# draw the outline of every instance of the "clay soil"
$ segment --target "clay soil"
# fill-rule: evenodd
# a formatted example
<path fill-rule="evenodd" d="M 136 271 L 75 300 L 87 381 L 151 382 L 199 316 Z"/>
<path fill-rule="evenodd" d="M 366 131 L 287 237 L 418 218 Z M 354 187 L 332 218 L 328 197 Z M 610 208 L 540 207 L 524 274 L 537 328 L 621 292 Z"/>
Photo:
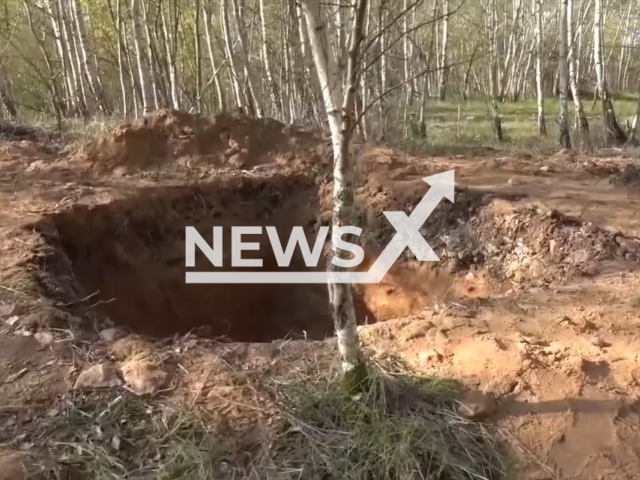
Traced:
<path fill-rule="evenodd" d="M 120 366 L 142 354 L 160 364 L 173 365 L 171 396 L 184 396 L 215 409 L 234 398 L 219 414 L 238 418 L 264 406 L 259 398 L 243 395 L 243 388 L 219 387 L 238 370 L 248 369 L 261 377 L 297 367 L 310 357 L 328 360 L 335 355 L 326 286 L 319 285 L 185 285 L 184 228 L 192 225 L 208 240 L 213 226 L 274 225 L 285 240 L 294 225 L 302 225 L 312 244 L 320 226 L 329 225 L 331 198 L 326 146 L 318 136 L 273 122 L 223 116 L 211 120 L 164 110 L 149 119 L 128 124 L 80 149 L 61 149 L 35 139 L 0 142 L 0 447 L 8 452 L 49 452 L 44 433 L 33 427 L 39 416 L 57 416 L 52 406 L 71 391 L 81 369 L 106 359 Z M 633 479 L 640 473 L 640 303 L 638 265 L 640 258 L 640 200 L 633 159 L 559 154 L 549 158 L 423 158 L 359 144 L 353 148 L 357 166 L 357 216 L 369 265 L 394 234 L 382 211 L 401 210 L 409 213 L 429 188 L 421 178 L 455 168 L 456 203 L 443 200 L 420 230 L 442 260 L 436 264 L 418 264 L 407 251 L 381 284 L 355 288 L 360 334 L 372 355 L 397 355 L 419 373 L 455 378 L 496 400 L 483 419 L 496 428 L 513 462 L 512 479 Z M 259 251 L 246 253 L 264 259 L 265 269 L 279 270 L 265 234 Z M 121 333 L 117 342 L 98 334 L 113 326 Z M 289 269 L 300 270 L 303 257 L 296 251 Z M 199 254 L 195 267 L 209 269 L 208 260 Z"/>

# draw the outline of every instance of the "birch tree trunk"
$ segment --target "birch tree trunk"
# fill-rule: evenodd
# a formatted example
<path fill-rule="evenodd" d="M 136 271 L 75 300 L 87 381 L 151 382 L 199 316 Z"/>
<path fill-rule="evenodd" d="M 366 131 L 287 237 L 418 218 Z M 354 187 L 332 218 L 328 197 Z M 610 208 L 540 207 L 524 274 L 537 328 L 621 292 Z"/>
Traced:
<path fill-rule="evenodd" d="M 282 115 L 282 109 L 279 100 L 278 86 L 274 79 L 271 67 L 271 63 L 269 58 L 267 36 L 267 32 L 265 8 L 265 0 L 259 0 L 259 8 L 262 37 L 262 47 L 261 49 L 262 59 L 266 76 L 267 83 L 273 111 L 278 115 Z"/>
<path fill-rule="evenodd" d="M 84 116 L 88 116 L 88 102 L 84 84 L 82 62 L 80 56 L 74 28 L 75 23 L 73 20 L 73 15 L 71 11 L 71 3 L 64 0 L 58 0 L 58 5 L 61 17 L 62 33 L 63 37 L 67 40 L 68 53 L 70 60 L 76 89 L 77 101 L 80 113 Z"/>
<path fill-rule="evenodd" d="M 180 104 L 178 66 L 178 59 L 180 40 L 179 32 L 180 14 L 180 10 L 178 6 L 178 2 L 169 5 L 173 10 L 173 15 L 169 12 L 167 12 L 170 21 L 169 25 L 173 27 L 171 31 L 167 26 L 167 21 L 165 17 L 164 10 L 160 12 L 162 24 L 163 34 L 165 38 L 165 54 L 167 58 L 169 77 L 169 84 L 171 100 L 171 104 L 174 109 L 180 109 Z M 208 22 L 205 22 L 206 26 L 208 30 Z M 160 3 L 160 8 L 162 8 L 163 3 Z"/>
<path fill-rule="evenodd" d="M 248 91 L 244 98 L 252 101 L 249 105 L 253 116 L 262 117 L 264 116 L 263 108 L 260 97 L 259 84 L 256 79 L 251 65 L 247 38 L 246 37 L 246 30 L 244 22 L 244 3 L 239 3 L 238 0 L 231 0 L 237 29 L 240 48 L 243 64 L 244 76 Z"/>
<path fill-rule="evenodd" d="M 544 106 L 543 77 L 542 57 L 543 53 L 542 34 L 542 8 L 541 4 L 542 0 L 533 0 L 535 23 L 536 61 L 536 87 L 537 109 L 537 118 L 538 134 L 545 137 L 547 133 L 546 128 Z"/>
<path fill-rule="evenodd" d="M 568 112 L 568 96 L 569 74 L 567 56 L 568 45 L 567 18 L 567 7 L 568 0 L 559 0 L 559 14 L 558 16 L 559 32 L 559 115 L 558 119 L 559 125 L 559 135 L 558 140 L 561 147 L 567 149 L 571 148 Z"/>
<path fill-rule="evenodd" d="M 575 50 L 574 46 L 575 40 L 573 24 L 573 0 L 568 0 L 567 11 L 567 25 L 569 46 L 568 55 L 569 77 L 570 87 L 573 99 L 575 112 L 575 120 L 576 128 L 579 132 L 580 142 L 584 145 L 590 146 L 590 138 L 588 121 L 586 117 L 581 99 L 578 83 L 578 74 L 575 62 Z"/>
<path fill-rule="evenodd" d="M 617 122 L 613 105 L 608 88 L 603 62 L 602 47 L 602 0 L 595 0 L 594 15 L 594 33 L 593 37 L 594 51 L 594 59 L 597 83 L 597 94 L 601 102 L 602 107 L 605 132 L 605 141 L 607 145 L 623 145 L 627 140 L 626 135 Z"/>
<path fill-rule="evenodd" d="M 154 108 L 158 108 L 161 106 L 161 102 L 158 96 L 158 91 L 154 66 L 154 60 L 152 46 L 152 38 L 150 28 L 150 23 L 148 18 L 147 7 L 144 0 L 139 0 L 139 11 L 141 14 L 143 38 L 144 38 L 144 54 L 147 60 L 150 87 L 153 99 Z"/>
<path fill-rule="evenodd" d="M 125 117 L 127 114 L 127 90 L 125 82 L 125 78 L 123 58 L 122 26 L 123 24 L 121 10 L 121 0 L 116 0 L 116 12 L 117 46 L 117 51 L 119 75 L 120 85 L 121 89 L 122 113 Z"/>
<path fill-rule="evenodd" d="M 91 42 L 87 34 L 85 20 L 79 0 L 71 0 L 71 6 L 74 16 L 76 27 L 78 33 L 77 42 L 78 47 L 84 66 L 86 77 L 95 100 L 95 102 L 103 113 L 109 113 L 109 108 L 99 74 L 97 61 L 93 51 Z"/>
<path fill-rule="evenodd" d="M 152 80 L 149 60 L 146 55 L 148 50 L 147 43 L 147 39 L 144 32 L 141 19 L 140 4 L 141 0 L 130 0 L 131 15 L 132 19 L 134 36 L 134 41 L 138 66 L 141 90 L 142 90 L 143 112 L 145 116 L 156 108 L 154 98 Z"/>
<path fill-rule="evenodd" d="M 53 33 L 55 38 L 56 48 L 58 55 L 66 93 L 66 109 L 67 113 L 74 110 L 75 104 L 74 86 L 69 70 L 69 59 L 67 56 L 67 52 L 64 47 L 60 17 L 58 13 L 58 6 L 56 0 L 48 0 L 44 5 L 47 13 L 50 17 Z"/>
<path fill-rule="evenodd" d="M 223 33 L 224 34 L 225 44 L 231 79 L 232 87 L 234 94 L 235 101 L 237 109 L 242 109 L 244 104 L 243 95 L 238 76 L 239 72 L 236 66 L 236 62 L 232 39 L 231 38 L 230 25 L 228 13 L 228 0 L 222 0 L 220 3 L 221 14 L 220 14 Z"/>
<path fill-rule="evenodd" d="M 217 67 L 213 45 L 213 37 L 211 33 L 211 24 L 213 24 L 213 20 L 212 18 L 213 12 L 205 6 L 205 12 L 206 16 L 204 24 L 205 28 L 205 33 L 207 45 L 207 49 L 211 66 L 213 78 L 217 99 L 217 108 L 220 110 L 225 110 L 226 101 L 224 97 L 219 75 L 220 71 Z"/>
<path fill-rule="evenodd" d="M 443 9 L 442 13 L 443 17 L 442 30 L 442 55 L 440 64 L 441 66 L 439 84 L 439 97 L 440 101 L 444 101 L 446 98 L 446 94 L 448 70 L 447 64 L 448 62 L 448 27 L 449 19 L 448 21 L 449 9 L 449 0 L 443 0 Z"/>
<path fill-rule="evenodd" d="M 201 114 L 202 110 L 202 96 L 203 92 L 202 69 L 202 60 L 201 37 L 200 27 L 201 9 L 201 0 L 195 0 L 195 17 L 194 40 L 196 71 L 196 111 Z"/>
<path fill-rule="evenodd" d="M 345 88 L 341 85 L 336 58 L 332 55 L 328 34 L 328 29 L 319 0 L 300 0 L 306 21 L 314 61 L 321 88 L 332 139 L 334 161 L 333 184 L 333 235 L 339 235 L 338 231 L 339 227 L 351 224 L 353 215 L 354 190 L 353 183 L 353 166 L 349 151 L 349 147 L 354 121 L 354 99 L 357 85 L 359 52 L 362 36 L 367 0 L 358 0 L 354 17 L 348 56 Z M 328 285 L 334 322 L 344 374 L 356 380 L 364 367 L 359 347 L 354 306 L 350 284 L 333 284 Z M 341 257 L 344 253 L 333 245 L 332 252 L 335 257 Z M 329 269 L 338 270 L 341 268 L 330 264 Z"/>

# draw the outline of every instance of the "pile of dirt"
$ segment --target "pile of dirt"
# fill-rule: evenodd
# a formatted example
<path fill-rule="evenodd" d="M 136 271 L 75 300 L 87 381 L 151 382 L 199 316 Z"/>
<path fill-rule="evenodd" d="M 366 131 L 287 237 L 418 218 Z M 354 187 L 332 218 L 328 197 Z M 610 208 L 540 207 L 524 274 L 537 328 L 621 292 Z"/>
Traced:
<path fill-rule="evenodd" d="M 245 168 L 268 163 L 289 163 L 299 157 L 306 158 L 313 155 L 317 140 L 314 134 L 285 125 L 273 119 L 256 119 L 245 116 L 220 113 L 211 120 L 203 116 L 163 108 L 146 117 L 133 120 L 117 127 L 107 135 L 84 146 L 70 155 L 69 161 L 99 172 L 112 172 L 123 175 L 156 168 L 181 168 L 192 169 L 202 165 L 222 167 Z"/>
<path fill-rule="evenodd" d="M 455 190 L 455 203 L 442 200 L 422 227 L 421 232 L 451 273 L 479 267 L 501 280 L 510 279 L 518 283 L 527 282 L 545 284 L 551 281 L 563 282 L 575 276 L 591 276 L 598 272 L 603 261 L 621 259 L 640 261 L 640 241 L 607 231 L 587 222 L 567 216 L 558 211 L 527 203 L 519 204 L 520 196 L 491 194 L 484 191 L 467 188 Z M 396 233 L 384 216 L 383 211 L 402 211 L 409 214 L 429 189 L 419 176 L 426 176 L 424 171 L 393 183 L 376 176 L 370 177 L 358 187 L 356 202 L 367 236 L 366 241 L 382 246 Z M 409 251 L 404 251 L 408 258 L 413 258 Z"/>
<path fill-rule="evenodd" d="M 624 259 L 636 262 L 640 260 L 640 241 L 611 233 L 592 224 L 569 217 L 555 210 L 542 208 L 536 205 L 515 205 L 507 200 L 494 199 L 451 230 L 435 238 L 432 244 L 443 257 L 456 264 L 465 263 L 479 263 L 493 275 L 499 278 L 512 280 L 518 283 L 529 282 L 544 284 L 553 281 L 563 282 L 575 276 L 591 276 L 598 273 L 604 260 Z M 438 237 L 442 244 L 438 246 Z"/>

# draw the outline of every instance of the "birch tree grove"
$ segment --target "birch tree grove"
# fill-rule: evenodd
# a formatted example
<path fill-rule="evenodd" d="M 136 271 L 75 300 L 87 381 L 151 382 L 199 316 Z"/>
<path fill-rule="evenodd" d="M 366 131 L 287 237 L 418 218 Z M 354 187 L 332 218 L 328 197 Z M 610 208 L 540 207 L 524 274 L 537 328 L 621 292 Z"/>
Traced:
<path fill-rule="evenodd" d="M 294 0 L 109 0 L 0 0 L 5 16 L 0 31 L 5 48 L 2 52 L 6 105 L 11 105 L 18 118 L 34 114 L 56 116 L 66 120 L 116 115 L 120 118 L 148 114 L 157 108 L 173 108 L 208 115 L 226 109 L 257 117 L 268 116 L 285 122 L 325 127 L 325 103 L 314 65 L 314 58 L 301 3 Z M 499 141 L 510 141 L 509 126 L 502 123 L 503 104 L 532 100 L 531 133 L 543 136 L 558 123 L 545 124 L 545 105 L 556 101 L 561 81 L 560 68 L 567 61 L 569 115 L 575 115 L 575 128 L 583 144 L 623 144 L 626 139 L 625 125 L 635 125 L 628 110 L 619 110 L 617 94 L 637 95 L 640 75 L 640 3 L 623 0 L 567 0 L 567 54 L 560 55 L 559 0 L 397 0 L 370 0 L 362 22 L 367 38 L 362 48 L 363 69 L 354 100 L 360 120 L 356 135 L 371 141 L 405 141 L 429 144 L 435 109 L 459 106 L 463 116 L 469 102 L 486 99 L 485 125 L 491 128 Z M 339 0 L 325 8 L 329 45 L 341 70 L 348 64 L 347 45 L 353 4 Z M 597 114 L 583 107 L 583 101 L 596 94 L 602 108 Z M 607 126 L 600 130 L 589 133 L 589 121 Z M 625 114 L 618 120 L 615 110 Z"/>

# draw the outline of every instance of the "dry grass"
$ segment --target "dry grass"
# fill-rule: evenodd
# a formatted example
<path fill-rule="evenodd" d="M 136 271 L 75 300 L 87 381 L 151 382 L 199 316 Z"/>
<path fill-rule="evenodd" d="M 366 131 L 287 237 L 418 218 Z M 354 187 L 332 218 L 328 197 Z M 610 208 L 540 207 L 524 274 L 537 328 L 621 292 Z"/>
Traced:
<path fill-rule="evenodd" d="M 220 416 L 192 402 L 173 404 L 167 400 L 145 400 L 127 392 L 108 392 L 68 397 L 61 400 L 58 415 L 45 419 L 45 435 L 56 461 L 55 467 L 47 469 L 41 478 L 54 479 L 94 478 L 99 479 L 265 479 L 491 479 L 504 478 L 505 464 L 490 428 L 485 425 L 463 419 L 455 411 L 455 400 L 462 388 L 454 381 L 418 377 L 385 361 L 384 369 L 370 365 L 367 391 L 355 397 L 346 396 L 336 376 L 307 377 L 282 383 L 282 379 L 268 378 L 259 386 L 276 405 L 277 414 L 246 439 L 248 431 L 239 432 L 221 422 Z"/>

